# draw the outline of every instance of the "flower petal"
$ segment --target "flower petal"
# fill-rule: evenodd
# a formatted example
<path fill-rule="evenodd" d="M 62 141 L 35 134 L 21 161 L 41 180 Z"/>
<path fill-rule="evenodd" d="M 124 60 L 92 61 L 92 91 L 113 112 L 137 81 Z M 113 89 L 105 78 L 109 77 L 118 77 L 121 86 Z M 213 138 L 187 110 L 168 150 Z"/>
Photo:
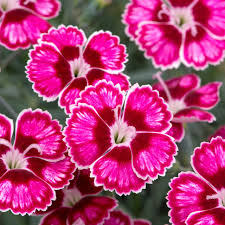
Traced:
<path fill-rule="evenodd" d="M 115 122 L 115 110 L 118 106 L 122 106 L 123 100 L 123 95 L 119 87 L 115 87 L 112 83 L 106 83 L 106 81 L 101 81 L 95 86 L 90 86 L 85 89 L 85 91 L 81 93 L 81 98 L 77 101 L 77 105 L 79 103 L 85 103 L 91 106 L 93 106 L 103 120 L 110 126 Z"/>
<path fill-rule="evenodd" d="M 171 97 L 175 100 L 183 100 L 184 97 L 191 91 L 199 87 L 200 85 L 200 79 L 197 75 L 193 74 L 187 74 L 185 75 L 167 80 L 165 82 L 166 85 L 169 90 Z M 160 83 L 157 83 L 152 86 L 154 88 L 152 89 L 158 90 L 160 95 L 164 100 L 168 101 L 167 95 L 166 94 L 163 88 Z"/>
<path fill-rule="evenodd" d="M 152 90 L 150 85 L 141 87 L 137 86 L 139 85 L 134 85 L 131 89 L 126 101 L 124 116 L 124 121 L 126 121 L 129 126 L 134 126 L 137 131 L 145 131 L 158 132 L 162 132 L 168 129 L 170 125 L 169 121 L 171 120 L 171 113 L 167 110 L 167 106 L 164 102 L 162 98 L 160 98 L 157 91 Z"/>
<path fill-rule="evenodd" d="M 169 3 L 174 7 L 187 7 L 193 3 L 195 1 L 193 0 L 181 0 L 183 1 L 177 0 L 168 0 Z"/>
<path fill-rule="evenodd" d="M 8 117 L 2 114 L 0 114 L 0 138 L 8 140 L 9 142 L 11 141 L 11 137 L 13 132 L 13 120 L 8 118 Z"/>
<path fill-rule="evenodd" d="M 20 5 L 33 11 L 37 14 L 44 17 L 48 18 L 52 18 L 57 16 L 60 10 L 61 6 L 60 2 L 57 0 L 34 0 L 36 1 L 28 0 L 19 0 Z"/>
<path fill-rule="evenodd" d="M 100 186 L 98 186 L 98 187 L 94 185 L 94 179 L 90 177 L 90 170 L 89 169 L 85 169 L 81 170 L 77 170 L 78 174 L 76 178 L 70 182 L 70 184 L 69 188 L 73 188 L 76 187 L 82 195 L 87 195 L 96 194 L 102 191 L 102 187 Z"/>
<path fill-rule="evenodd" d="M 224 17 L 225 8 L 224 1 L 222 0 L 202 0 L 197 2 L 197 3 L 192 10 L 195 21 L 199 22 L 213 34 L 214 34 L 220 37 L 224 38 L 225 34 L 225 15 Z"/>
<path fill-rule="evenodd" d="M 117 74 L 110 74 L 104 71 L 97 69 L 91 69 L 86 76 L 88 81 L 88 84 L 94 86 L 99 80 L 103 80 L 103 79 L 107 81 L 107 82 L 111 82 L 110 81 L 115 85 L 119 84 L 121 88 L 121 90 L 127 91 L 128 90 L 130 85 L 129 81 L 129 77 L 124 74 L 121 73 Z"/>
<path fill-rule="evenodd" d="M 203 121 L 211 123 L 215 120 L 214 114 L 213 116 L 211 113 L 198 109 L 192 108 L 188 108 L 183 110 L 182 110 L 177 113 L 174 115 L 173 122 L 184 123 L 199 122 Z"/>
<path fill-rule="evenodd" d="M 71 105 L 75 104 L 75 100 L 79 98 L 80 96 L 80 92 L 85 89 L 86 85 L 87 87 L 87 82 L 85 78 L 83 77 L 78 77 L 80 78 L 75 78 L 61 93 L 59 97 L 59 105 L 61 108 L 65 108 L 65 112 L 68 114 L 71 112 L 70 107 Z"/>
<path fill-rule="evenodd" d="M 143 179 L 145 179 L 148 177 L 151 179 L 156 179 L 160 175 L 165 175 L 166 169 L 172 165 L 174 161 L 174 156 L 177 151 L 177 147 L 172 139 L 168 136 L 163 134 L 157 133 L 138 133 L 134 139 L 131 143 L 132 157 L 133 168 L 135 169 L 137 175 Z"/>
<path fill-rule="evenodd" d="M 52 201 L 52 204 L 46 209 L 44 211 L 40 210 L 36 210 L 34 214 L 35 215 L 45 215 L 49 213 L 54 210 L 58 209 L 58 208 L 62 207 L 64 199 L 65 194 L 64 193 L 63 189 L 59 189 L 61 190 L 57 190 L 55 191 L 56 195 L 56 199 Z"/>
<path fill-rule="evenodd" d="M 188 218 L 186 222 L 187 225 L 197 225 L 195 224 L 202 225 L 213 225 L 211 224 L 220 225 L 224 225 L 225 223 L 225 209 L 221 207 L 217 207 L 219 208 L 209 209 L 211 210 L 202 211 L 191 214 Z"/>
<path fill-rule="evenodd" d="M 225 175 L 225 141 L 220 137 L 216 137 L 218 138 L 212 139 L 210 143 L 204 142 L 202 143 L 200 148 L 196 148 L 192 159 L 193 168 L 203 177 L 209 182 L 218 190 L 225 188 L 225 182 L 223 178 Z"/>
<path fill-rule="evenodd" d="M 184 43 L 184 49 L 182 54 L 183 54 L 182 58 L 184 59 L 184 64 L 187 66 L 192 66 L 196 69 L 205 69 L 209 63 L 216 65 L 217 64 L 223 59 L 224 55 L 223 53 L 225 48 L 225 41 L 223 40 L 217 40 L 210 36 L 204 29 L 199 26 L 196 26 L 196 33 L 194 36 L 189 29 L 186 33 L 186 37 Z"/>
<path fill-rule="evenodd" d="M 196 90 L 190 93 L 186 96 L 184 101 L 187 106 L 190 107 L 190 106 L 194 107 L 198 107 L 204 109 L 209 109 L 213 107 L 218 103 L 219 99 L 219 89 L 222 84 L 221 82 L 212 82 L 208 84 L 207 84 Z"/>
<path fill-rule="evenodd" d="M 64 186 L 69 184 L 69 179 L 70 181 L 73 177 L 72 173 L 75 171 L 75 165 L 71 162 L 69 157 L 66 157 L 65 159 L 54 162 L 50 162 L 37 158 L 34 157 L 27 159 L 28 163 L 27 168 L 29 169 L 36 175 L 50 185 L 55 189 L 63 188 Z"/>
<path fill-rule="evenodd" d="M 109 217 L 109 213 L 117 206 L 116 200 L 113 199 L 108 197 L 100 196 L 88 196 L 90 197 L 85 197 L 80 200 L 73 208 L 71 213 L 69 214 L 68 221 L 68 225 L 78 224 L 76 223 L 80 218 L 84 225 L 96 225 L 101 224 L 105 218 Z"/>
<path fill-rule="evenodd" d="M 171 122 L 172 126 L 167 132 L 166 134 L 174 138 L 176 142 L 181 142 L 183 140 L 184 136 L 185 133 L 184 128 L 182 123 L 179 123 Z"/>
<path fill-rule="evenodd" d="M 170 185 L 171 189 L 169 192 L 167 197 L 168 201 L 168 205 L 171 209 L 169 215 L 171 218 L 171 223 L 175 225 L 185 225 L 185 222 L 188 216 L 193 212 L 204 210 L 216 207 L 219 203 L 217 199 L 209 199 L 206 197 L 215 194 L 215 191 L 202 179 L 197 176 L 191 172 L 181 172 L 177 178 L 172 179 Z"/>
<path fill-rule="evenodd" d="M 6 166 L 6 165 L 2 159 L 0 159 L 0 177 L 8 170 Z"/>
<path fill-rule="evenodd" d="M 71 210 L 71 208 L 63 207 L 61 207 L 53 211 L 47 215 L 43 217 L 40 223 L 40 225 L 66 225 L 67 218 Z"/>
<path fill-rule="evenodd" d="M 136 193 L 140 192 L 145 186 L 146 180 L 143 180 L 137 177 L 133 170 L 131 162 L 131 152 L 129 148 L 125 146 L 116 146 L 109 152 L 96 161 L 91 167 L 91 176 L 95 177 L 95 183 L 98 185 L 103 185 L 104 190 L 108 190 L 113 191 L 114 189 L 119 196 L 123 194 L 128 195 L 132 191 Z"/>
<path fill-rule="evenodd" d="M 39 109 L 32 111 L 31 109 L 27 109 L 22 111 L 18 117 L 17 121 L 16 130 L 16 134 L 14 148 L 18 150 L 23 153 L 27 148 L 33 144 L 39 145 L 41 152 L 37 151 L 39 149 L 31 148 L 24 156 L 37 156 L 44 159 L 58 159 L 63 157 L 65 152 L 67 148 L 63 140 L 63 136 L 61 132 L 61 127 L 57 120 L 52 120 L 51 115 L 47 111 L 43 111 Z"/>
<path fill-rule="evenodd" d="M 29 214 L 33 213 L 35 209 L 40 209 L 45 210 L 48 205 L 50 205 L 51 201 L 55 198 L 55 194 L 48 184 L 34 175 L 30 172 L 26 170 L 20 169 L 15 169 L 9 171 L 3 175 L 0 179 L 0 207 L 1 211 L 5 211 L 11 209 L 12 212 L 16 214 L 20 213 L 22 215 Z"/>
<path fill-rule="evenodd" d="M 0 114 L 0 139 L 4 139 L 8 141 L 9 142 L 11 142 L 11 139 L 13 131 L 13 121 L 4 115 L 2 114 Z M 4 154 L 9 150 L 10 150 L 9 148 L 4 145 L 0 145 L 0 155 L 1 157 L 3 153 Z"/>
<path fill-rule="evenodd" d="M 110 215 L 109 219 L 106 219 L 103 224 L 104 225 L 131 225 L 133 224 L 129 216 L 123 212 L 119 210 L 115 210 L 111 212 Z"/>
<path fill-rule="evenodd" d="M 70 148 L 69 153 L 76 164 L 80 167 L 85 167 L 89 166 L 97 159 L 109 149 L 111 145 L 111 141 L 110 130 L 107 126 L 97 114 L 95 110 L 91 106 L 80 104 L 79 106 L 74 108 L 71 115 L 69 120 L 67 122 L 67 126 L 65 129 L 64 133 L 66 137 L 65 139 L 67 143 Z"/>
<path fill-rule="evenodd" d="M 160 9 L 161 11 L 162 2 L 157 0 L 150 0 L 152 1 L 146 0 L 131 0 L 129 4 L 127 4 L 126 9 L 123 16 L 123 23 L 127 25 L 126 29 L 126 33 L 129 37 L 134 38 L 138 37 L 137 36 L 138 25 L 142 22 L 149 21 L 160 21 L 160 19 L 158 16 Z M 164 20 L 168 20 L 166 19 L 168 18 L 163 15 Z"/>
<path fill-rule="evenodd" d="M 123 70 L 124 68 L 124 64 L 126 61 L 127 54 L 126 53 L 126 48 L 124 45 L 120 44 L 120 40 L 118 36 L 113 36 L 110 32 L 106 32 L 101 31 L 97 32 L 96 32 L 90 36 L 89 40 L 85 49 L 84 52 L 83 56 L 86 62 L 92 67 L 104 69 L 109 71 L 118 72 Z"/>
<path fill-rule="evenodd" d="M 39 44 L 41 45 L 36 45 L 34 49 L 30 53 L 30 61 L 29 59 L 26 69 L 27 69 L 26 73 L 30 82 L 34 83 L 33 88 L 35 92 L 36 92 L 46 100 L 51 101 L 55 100 L 66 85 L 72 80 L 72 76 L 71 69 L 69 64 L 61 54 L 51 45 L 45 43 Z"/>
<path fill-rule="evenodd" d="M 0 38 L 1 44 L 10 49 L 27 48 L 32 44 L 35 44 L 40 36 L 41 33 L 47 32 L 51 25 L 44 20 L 26 10 L 22 9 L 12 9 L 14 10 L 7 11 L 4 15 L 1 25 L 0 30 Z"/>
<path fill-rule="evenodd" d="M 65 59 L 69 61 L 73 61 L 75 59 L 79 58 L 80 54 L 80 52 L 79 47 L 83 45 L 86 40 L 86 38 L 84 32 L 76 27 L 70 26 L 66 27 L 62 25 L 57 28 L 51 28 L 47 34 L 42 35 L 41 41 L 47 42 L 49 43 L 53 43 L 64 57 L 65 57 Z"/>
<path fill-rule="evenodd" d="M 145 58 L 152 58 L 153 64 L 156 68 L 160 67 L 163 71 L 170 68 L 177 68 L 180 64 L 180 58 L 179 54 L 181 43 L 182 38 L 181 34 L 175 27 L 171 25 L 160 24 L 146 24 L 140 26 L 137 39 L 137 43 L 142 50 L 145 51 Z"/>

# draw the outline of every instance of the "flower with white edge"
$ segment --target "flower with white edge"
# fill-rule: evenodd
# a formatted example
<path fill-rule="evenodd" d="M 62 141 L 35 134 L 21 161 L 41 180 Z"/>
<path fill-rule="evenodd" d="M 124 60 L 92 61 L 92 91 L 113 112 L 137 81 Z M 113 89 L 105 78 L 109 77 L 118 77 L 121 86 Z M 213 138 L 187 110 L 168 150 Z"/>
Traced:
<path fill-rule="evenodd" d="M 84 32 L 76 27 L 70 26 L 66 27 L 62 25 L 57 28 L 51 28 L 47 34 L 43 34 L 39 42 L 30 53 L 30 60 L 29 60 L 26 68 L 29 81 L 33 82 L 33 90 L 46 101 L 53 101 L 59 98 L 59 106 L 65 109 L 66 113 L 70 113 L 70 105 L 75 103 L 75 99 L 79 97 L 80 92 L 85 89 L 86 86 L 94 84 L 103 79 L 121 85 L 122 90 L 127 90 L 130 84 L 127 76 L 121 73 L 124 69 L 124 65 L 127 56 L 125 46 L 119 43 L 120 41 L 119 37 L 113 35 L 109 32 L 98 31 L 92 34 L 87 41 Z"/>
<path fill-rule="evenodd" d="M 141 50 L 145 51 L 145 57 L 152 59 L 153 65 L 157 68 L 164 70 L 172 68 L 178 68 L 181 63 L 188 67 L 193 67 L 197 70 L 204 69 L 210 64 L 217 65 L 224 59 L 225 43 L 225 7 L 224 0 L 130 0 L 126 7 L 123 17 L 123 22 L 126 26 L 126 34 L 133 40 L 134 40 Z"/>
<path fill-rule="evenodd" d="M 42 33 L 46 33 L 51 26 L 46 20 L 56 17 L 60 11 L 61 5 L 58 0 L 0 0 L 0 43 L 9 49 L 14 50 L 21 48 L 26 49 L 32 44 L 36 44 L 38 39 Z"/>
<path fill-rule="evenodd" d="M 140 87 L 136 84 L 127 92 L 121 91 L 119 85 L 114 86 L 112 82 L 101 81 L 94 86 L 87 87 L 81 94 L 73 108 L 64 131 L 66 142 L 70 148 L 69 153 L 73 160 L 79 168 L 91 168 L 91 176 L 95 178 L 95 185 L 102 185 L 105 190 L 115 191 L 120 195 L 134 192 L 138 193 L 145 187 L 146 183 L 150 183 L 160 175 L 164 175 L 167 168 L 171 166 L 174 161 L 174 157 L 177 151 L 177 148 L 172 138 L 165 134 L 170 127 L 170 121 L 172 116 L 162 98 L 159 97 L 157 91 L 153 91 L 149 85 Z"/>
<path fill-rule="evenodd" d="M 225 184 L 224 180 L 225 170 L 225 141 L 220 137 L 212 139 L 210 143 L 204 142 L 199 147 L 194 150 L 191 163 L 195 172 L 181 172 L 177 178 L 173 178 L 170 184 L 170 190 L 167 197 L 170 210 L 169 214 L 170 218 L 170 222 L 174 225 L 225 225 Z"/>
<path fill-rule="evenodd" d="M 172 112 L 173 116 L 172 122 L 172 126 L 167 134 L 175 138 L 175 140 L 179 142 L 183 140 L 184 134 L 184 129 L 183 124 L 185 123 L 205 121 L 210 123 L 214 121 L 215 119 L 214 115 L 206 111 L 213 108 L 220 101 L 219 94 L 219 89 L 223 83 L 219 82 L 211 82 L 207 84 L 200 87 L 200 79 L 197 75 L 193 74 L 188 74 L 165 81 L 161 78 L 161 74 L 159 71 L 154 77 L 160 82 L 153 85 L 153 89 L 159 91 L 159 95 L 164 98 L 168 105 L 169 110 Z"/>
<path fill-rule="evenodd" d="M 23 215 L 27 214 L 31 214 L 37 209 L 45 210 L 55 198 L 55 190 L 60 189 L 69 183 L 69 180 L 73 178 L 72 174 L 75 169 L 75 165 L 71 162 L 69 156 L 65 157 L 64 154 L 66 152 L 67 148 L 63 140 L 63 136 L 61 132 L 61 127 L 57 120 L 52 120 L 51 116 L 48 112 L 44 112 L 38 109 L 34 111 L 28 109 L 21 112 L 18 117 L 16 125 L 15 142 L 12 146 L 11 141 L 13 130 L 13 121 L 0 113 L 0 211 L 5 211 L 10 210 L 15 214 L 19 214 Z"/>
<path fill-rule="evenodd" d="M 75 174 L 75 178 L 70 182 L 70 185 L 61 190 L 57 191 L 57 196 L 56 201 L 53 202 L 52 206 L 48 208 L 46 212 L 37 211 L 38 214 L 45 214 L 40 223 L 40 225 L 60 224 L 61 225 L 97 225 L 101 224 L 105 219 L 109 217 L 110 213 L 117 205 L 116 200 L 112 198 L 104 196 L 97 196 L 98 193 L 102 191 L 102 187 L 95 187 L 93 178 L 90 178 L 90 170 L 77 170 Z"/>

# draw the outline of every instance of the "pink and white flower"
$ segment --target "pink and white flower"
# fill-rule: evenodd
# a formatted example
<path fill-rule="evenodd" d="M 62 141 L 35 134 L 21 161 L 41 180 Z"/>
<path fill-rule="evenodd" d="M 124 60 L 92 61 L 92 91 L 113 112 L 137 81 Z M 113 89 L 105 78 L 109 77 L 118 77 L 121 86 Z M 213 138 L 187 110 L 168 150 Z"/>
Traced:
<path fill-rule="evenodd" d="M 57 0 L 0 0 L 0 43 L 9 49 L 14 50 L 20 48 L 28 48 L 31 44 L 35 44 L 41 33 L 47 32 L 51 26 L 45 19 L 49 19 L 57 16 L 60 10 L 61 6 L 60 2 Z"/>
<path fill-rule="evenodd" d="M 164 98 L 168 105 L 169 110 L 172 112 L 173 116 L 172 122 L 172 126 L 167 134 L 175 138 L 175 140 L 179 142 L 183 140 L 184 134 L 184 130 L 183 123 L 187 123 L 205 121 L 210 123 L 214 121 L 215 119 L 214 115 L 206 111 L 214 107 L 218 103 L 219 99 L 219 89 L 222 84 L 221 82 L 212 82 L 207 84 L 200 87 L 200 79 L 197 75 L 193 74 L 188 74 L 175 78 L 173 78 L 164 82 L 160 75 L 162 73 L 158 72 L 155 76 L 160 82 L 153 85 L 153 89 L 158 90 L 160 96 Z"/>
<path fill-rule="evenodd" d="M 53 204 L 47 211 L 47 215 L 44 216 L 39 225 L 48 225 L 52 224 L 57 225 L 95 225 L 102 224 L 103 220 L 109 217 L 110 212 L 117 206 L 116 200 L 109 197 L 95 195 L 102 190 L 102 187 L 98 187 L 94 186 L 94 182 L 92 178 L 90 178 L 90 170 L 77 170 L 74 180 L 71 181 L 70 185 L 62 190 L 57 191 L 57 199 Z"/>
<path fill-rule="evenodd" d="M 27 72 L 29 80 L 33 83 L 33 89 L 36 92 L 47 101 L 55 101 L 59 96 L 59 106 L 65 109 L 68 114 L 70 111 L 69 106 L 74 103 L 76 98 L 78 98 L 80 93 L 87 85 L 91 85 L 102 79 L 113 82 L 115 84 L 120 83 L 122 90 L 127 90 L 129 87 L 128 77 L 120 73 L 124 69 L 124 65 L 127 56 L 126 53 L 125 46 L 119 43 L 119 37 L 113 35 L 109 32 L 105 32 L 101 31 L 93 33 L 87 41 L 83 31 L 71 26 L 66 27 L 62 25 L 58 29 L 54 28 L 50 29 L 48 33 L 43 35 L 42 36 L 39 42 L 30 53 L 30 59 L 27 66 Z"/>
<path fill-rule="evenodd" d="M 104 225 L 150 225 L 152 224 L 148 221 L 143 219 L 131 219 L 129 215 L 125 213 L 120 210 L 115 210 L 110 213 L 110 218 L 105 220 L 103 224 Z"/>
<path fill-rule="evenodd" d="M 55 199 L 55 192 L 54 190 L 62 188 L 69 183 L 69 180 L 73 178 L 72 174 L 75 169 L 75 165 L 71 162 L 69 157 L 65 157 L 64 154 L 67 148 L 63 140 L 63 136 L 61 132 L 61 127 L 57 120 L 52 120 L 51 116 L 48 112 L 44 112 L 38 109 L 34 111 L 28 109 L 21 112 L 18 117 L 16 125 L 15 142 L 12 146 L 11 141 L 13 130 L 13 121 L 0 113 L 0 211 L 5 211 L 10 210 L 15 214 L 31 214 L 37 209 L 45 210 L 50 205 L 52 200 Z"/>
<path fill-rule="evenodd" d="M 137 43 L 141 50 L 145 51 L 145 58 L 151 58 L 154 66 L 163 70 L 171 68 L 177 68 L 182 63 L 189 67 L 191 66 L 197 69 L 204 69 L 210 64 L 217 64 L 224 59 L 225 41 L 225 9 L 224 0 L 139 0 L 130 0 L 130 2 L 127 6 L 123 18 L 123 22 L 126 26 L 126 34 Z"/>
<path fill-rule="evenodd" d="M 66 142 L 70 148 L 69 153 L 76 164 L 79 168 L 91 168 L 91 176 L 95 178 L 95 185 L 103 185 L 105 190 L 116 191 L 118 195 L 128 194 L 132 191 L 138 193 L 145 187 L 145 185 L 158 177 L 158 175 L 164 175 L 167 168 L 171 166 L 174 160 L 174 156 L 177 152 L 177 148 L 171 137 L 164 133 L 170 128 L 171 113 L 167 110 L 167 106 L 159 96 L 157 91 L 153 91 L 149 85 L 140 87 L 136 84 L 127 92 L 121 91 L 119 85 L 115 86 L 111 82 L 101 81 L 94 86 L 89 86 L 82 92 L 73 109 L 67 122 L 67 126 L 64 131 Z"/>
<path fill-rule="evenodd" d="M 224 180 L 225 170 L 225 141 L 220 137 L 211 139 L 211 143 L 203 142 L 200 147 L 195 149 L 191 163 L 195 173 L 191 172 L 181 172 L 177 178 L 172 179 L 170 185 L 171 189 L 168 194 L 168 205 L 171 209 L 169 214 L 171 218 L 171 223 L 175 225 L 213 225 L 211 224 L 220 225 L 225 224 L 225 184 Z"/>

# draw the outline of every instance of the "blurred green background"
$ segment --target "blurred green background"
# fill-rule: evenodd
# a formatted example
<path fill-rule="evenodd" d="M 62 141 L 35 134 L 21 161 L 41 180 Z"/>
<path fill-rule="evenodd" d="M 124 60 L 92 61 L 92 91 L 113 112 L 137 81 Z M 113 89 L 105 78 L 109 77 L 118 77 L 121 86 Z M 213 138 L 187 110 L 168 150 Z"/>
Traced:
<path fill-rule="evenodd" d="M 153 84 L 152 76 L 157 70 L 154 69 L 150 60 L 146 60 L 135 44 L 131 42 L 124 32 L 124 26 L 121 22 L 121 16 L 124 10 L 125 4 L 129 1 L 125 0 L 61 0 L 62 8 L 59 16 L 50 21 L 56 27 L 61 24 L 70 25 L 75 25 L 84 30 L 87 37 L 93 32 L 97 30 L 109 30 L 114 34 L 120 36 L 122 43 L 126 45 L 129 56 L 125 73 L 131 77 L 131 83 L 148 84 Z M 120 203 L 120 207 L 134 217 L 138 217 L 148 219 L 155 225 L 163 225 L 169 222 L 168 214 L 168 210 L 165 197 L 169 189 L 168 184 L 171 178 L 175 176 L 182 170 L 191 170 L 189 161 L 194 148 L 200 145 L 201 141 L 206 141 L 211 134 L 219 127 L 225 123 L 225 88 L 223 85 L 220 92 L 221 99 L 220 103 L 212 110 L 217 119 L 214 123 L 210 124 L 206 123 L 197 123 L 185 125 L 186 134 L 184 140 L 178 145 L 179 149 L 179 153 L 176 157 L 177 161 L 172 168 L 168 170 L 165 177 L 161 177 L 149 186 L 138 195 L 134 194 L 120 197 L 115 195 Z M 24 51 L 20 50 L 15 52 L 8 51 L 4 47 L 0 47 L 0 66 L 2 70 L 0 74 L 0 112 L 15 120 L 15 115 L 25 108 L 40 108 L 48 111 L 64 125 L 66 116 L 63 111 L 57 106 L 57 102 L 48 103 L 43 101 L 33 92 L 31 83 L 27 80 L 25 72 L 25 66 L 28 59 L 28 50 Z M 217 66 L 211 66 L 206 70 L 197 72 L 190 68 L 186 68 L 182 66 L 177 70 L 169 70 L 163 73 L 163 78 L 170 78 L 184 74 L 194 72 L 200 76 L 203 84 L 213 81 L 220 81 L 224 82 L 225 78 L 224 74 L 225 68 L 225 62 Z M 16 216 L 8 212 L 0 214 L 0 225 L 38 225 L 40 217 Z M 16 112 L 14 113 L 10 108 L 10 107 Z"/>

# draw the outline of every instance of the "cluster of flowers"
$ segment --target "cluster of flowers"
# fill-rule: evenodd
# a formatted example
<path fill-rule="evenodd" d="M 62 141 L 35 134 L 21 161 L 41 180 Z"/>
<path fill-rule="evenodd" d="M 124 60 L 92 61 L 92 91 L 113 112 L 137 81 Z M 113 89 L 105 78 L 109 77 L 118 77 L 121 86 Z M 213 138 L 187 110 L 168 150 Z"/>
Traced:
<path fill-rule="evenodd" d="M 214 122 L 215 116 L 205 110 L 213 108 L 219 101 L 220 82 L 212 82 L 200 87 L 200 78 L 194 74 L 188 74 L 165 81 L 161 77 L 160 71 L 154 76 L 159 82 L 153 85 L 131 85 L 128 76 L 123 73 L 127 59 L 126 48 L 120 43 L 119 38 L 109 32 L 97 31 L 87 38 L 82 30 L 75 27 L 62 25 L 57 28 L 53 28 L 42 18 L 51 18 L 58 14 L 61 5 L 55 0 L 0 0 L 1 13 L 0 42 L 7 47 L 13 49 L 27 47 L 31 44 L 35 44 L 30 53 L 26 68 L 27 77 L 33 84 L 33 90 L 46 101 L 55 101 L 58 97 L 58 104 L 69 117 L 63 131 L 61 126 L 47 111 L 27 109 L 21 112 L 17 119 L 14 145 L 11 144 L 13 125 L 12 120 L 0 114 L 0 211 L 11 210 L 14 214 L 45 215 L 39 224 L 70 225 L 120 224 L 133 225 L 149 225 L 150 221 L 134 220 L 120 210 L 115 210 L 117 203 L 116 199 L 98 194 L 103 190 L 115 191 L 119 195 L 127 195 L 133 192 L 138 193 L 160 176 L 164 176 L 167 170 L 174 162 L 178 150 L 176 144 L 184 138 L 184 123 L 203 121 Z M 146 52 L 145 56 L 152 59 L 155 66 L 163 69 L 178 67 L 181 62 L 196 69 L 205 68 L 209 63 L 218 64 L 223 57 L 225 49 L 225 14 L 220 13 L 225 11 L 224 0 L 170 0 L 166 1 L 156 0 L 131 0 L 124 13 L 123 20 L 127 27 L 127 34 Z M 225 137 L 224 127 L 220 129 L 210 143 L 202 143 L 201 147 L 195 149 L 192 159 L 192 165 L 195 172 L 183 172 L 170 183 L 171 190 L 168 194 L 168 205 L 171 209 L 169 216 L 174 225 L 214 224 L 221 225 L 225 224 L 225 188 L 223 178 L 225 174 L 225 141 L 221 137 Z"/>

